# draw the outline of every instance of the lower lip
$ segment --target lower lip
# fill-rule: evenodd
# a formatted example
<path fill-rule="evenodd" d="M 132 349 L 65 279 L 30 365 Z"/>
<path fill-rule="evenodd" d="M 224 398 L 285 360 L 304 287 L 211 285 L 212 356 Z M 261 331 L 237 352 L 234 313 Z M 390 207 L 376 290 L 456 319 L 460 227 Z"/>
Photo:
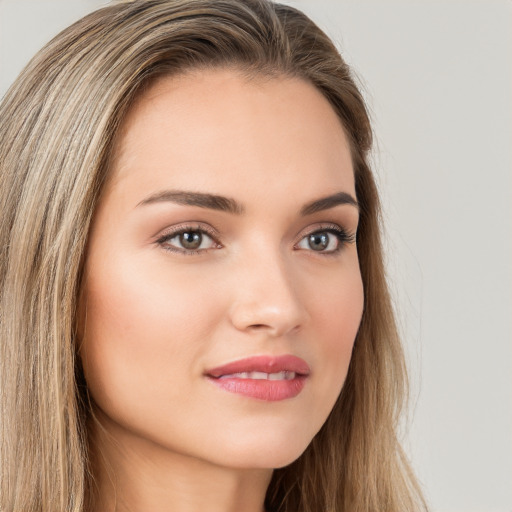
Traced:
<path fill-rule="evenodd" d="M 209 377 L 209 380 L 222 389 L 229 392 L 265 401 L 279 401 L 289 399 L 298 395 L 303 389 L 305 384 L 306 376 L 297 376 L 293 379 L 289 380 L 278 380 L 274 381 L 261 379 L 219 378 Z"/>

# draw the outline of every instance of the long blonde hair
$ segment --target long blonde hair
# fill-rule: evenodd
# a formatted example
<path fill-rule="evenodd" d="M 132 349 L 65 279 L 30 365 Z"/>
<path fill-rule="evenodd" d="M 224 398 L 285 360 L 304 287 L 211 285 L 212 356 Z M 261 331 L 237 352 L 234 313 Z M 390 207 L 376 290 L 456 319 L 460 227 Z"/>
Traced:
<path fill-rule="evenodd" d="M 365 293 L 364 311 L 344 389 L 327 421 L 301 457 L 289 466 L 275 471 L 265 503 L 272 512 L 399 512 L 425 510 L 423 498 L 397 439 L 397 422 L 406 391 L 406 373 L 385 278 L 381 245 L 378 193 L 367 160 L 373 137 L 366 107 L 349 69 L 328 37 L 305 15 L 294 8 L 261 0 L 131 0 L 97 10 L 65 30 L 36 55 L 9 90 L 0 106 L 0 389 L 1 404 L 0 455 L 0 512 L 82 512 L 86 510 L 93 477 L 89 471 L 86 423 L 89 413 L 76 345 L 77 306 L 89 225 L 108 172 L 116 133 L 136 95 L 153 79 L 200 68 L 233 67 L 247 74 L 295 76 L 310 82 L 323 93 L 339 116 L 350 140 L 355 172 L 356 194 L 362 209 L 357 241 Z"/>

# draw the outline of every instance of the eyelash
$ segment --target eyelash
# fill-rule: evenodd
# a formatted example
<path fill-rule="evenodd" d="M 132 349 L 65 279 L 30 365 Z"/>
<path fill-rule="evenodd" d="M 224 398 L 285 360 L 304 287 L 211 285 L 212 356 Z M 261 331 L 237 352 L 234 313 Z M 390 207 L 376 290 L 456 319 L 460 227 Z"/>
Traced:
<path fill-rule="evenodd" d="M 325 257 L 334 256 L 342 250 L 345 246 L 356 242 L 356 233 L 350 233 L 346 230 L 338 225 L 334 224 L 325 224 L 303 235 L 300 240 L 299 243 L 308 237 L 320 233 L 329 233 L 335 236 L 338 240 L 338 246 L 334 250 L 326 251 L 315 251 L 310 248 L 310 252 L 318 254 Z"/>
<path fill-rule="evenodd" d="M 170 252 L 191 256 L 207 252 L 213 249 L 221 248 L 223 246 L 217 241 L 218 235 L 214 230 L 206 226 L 192 225 L 187 225 L 175 228 L 171 231 L 164 234 L 156 240 L 156 243 L 164 249 Z M 308 237 L 315 234 L 322 233 L 329 233 L 335 236 L 338 240 L 338 245 L 334 250 L 326 251 L 315 251 L 310 248 L 310 252 L 317 253 L 323 256 L 332 256 L 339 252 L 348 244 L 356 242 L 356 234 L 347 232 L 346 230 L 335 224 L 326 224 L 321 226 L 316 229 L 305 234 L 300 238 L 299 243 Z M 165 244 L 169 241 L 187 232 L 205 234 L 211 238 L 216 247 L 205 249 L 181 249 Z"/>
<path fill-rule="evenodd" d="M 165 244 L 170 240 L 182 234 L 189 232 L 205 234 L 212 239 L 217 249 L 223 246 L 217 241 L 218 235 L 215 231 L 206 226 L 192 225 L 186 225 L 184 226 L 177 227 L 161 236 L 156 242 L 159 245 L 165 250 L 175 253 L 186 255 L 195 255 L 209 251 L 211 249 L 201 249 L 195 250 L 185 249 L 181 249 Z"/>

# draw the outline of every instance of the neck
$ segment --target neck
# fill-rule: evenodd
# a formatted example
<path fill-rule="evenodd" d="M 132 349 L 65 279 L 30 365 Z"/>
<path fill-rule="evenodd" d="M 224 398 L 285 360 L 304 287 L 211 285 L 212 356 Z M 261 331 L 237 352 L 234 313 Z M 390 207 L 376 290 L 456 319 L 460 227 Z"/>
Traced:
<path fill-rule="evenodd" d="M 197 512 L 207 510 L 211 512 L 263 512 L 266 491 L 273 471 L 265 469 L 228 468 L 170 450 L 126 431 L 120 426 L 107 421 L 98 414 L 99 423 L 91 421 L 90 438 L 92 468 L 95 479 L 93 502 L 89 512 L 145 512 L 149 510 L 160 512 Z"/>

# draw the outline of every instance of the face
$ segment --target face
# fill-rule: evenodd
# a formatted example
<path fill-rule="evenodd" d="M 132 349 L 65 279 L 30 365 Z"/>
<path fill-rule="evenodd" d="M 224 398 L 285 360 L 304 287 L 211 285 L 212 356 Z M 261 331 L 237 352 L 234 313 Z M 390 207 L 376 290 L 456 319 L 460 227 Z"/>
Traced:
<path fill-rule="evenodd" d="M 233 70 L 215 70 L 162 79 L 142 94 L 126 119 L 117 144 L 112 173 L 97 210 L 90 235 L 83 295 L 85 312 L 81 355 L 88 386 L 104 426 L 114 436 L 135 443 L 145 441 L 170 454 L 174 453 L 224 466 L 243 468 L 276 468 L 290 463 L 302 453 L 327 418 L 344 383 L 363 306 L 363 292 L 355 240 L 358 215 L 349 145 L 339 120 L 325 98 L 311 85 L 296 78 L 246 79 Z"/>

